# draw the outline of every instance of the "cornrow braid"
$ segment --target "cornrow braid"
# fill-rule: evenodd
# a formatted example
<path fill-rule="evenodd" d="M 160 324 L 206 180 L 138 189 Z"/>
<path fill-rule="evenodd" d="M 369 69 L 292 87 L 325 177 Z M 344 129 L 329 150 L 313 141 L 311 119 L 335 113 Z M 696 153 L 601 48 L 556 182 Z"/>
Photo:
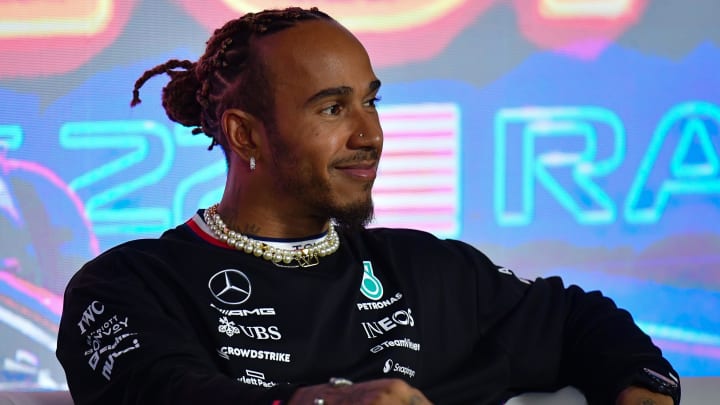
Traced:
<path fill-rule="evenodd" d="M 291 7 L 281 10 L 266 10 L 256 13 L 248 13 L 237 19 L 232 20 L 216 30 L 207 42 L 204 54 L 195 62 L 173 59 L 146 71 L 135 83 L 131 106 L 135 106 L 141 102 L 139 90 L 150 78 L 165 73 L 171 78 L 162 91 L 162 104 L 168 117 L 173 121 L 188 127 L 193 127 L 193 134 L 203 133 L 211 139 L 210 149 L 219 144 L 227 155 L 227 143 L 219 122 L 223 111 L 229 108 L 240 108 L 257 117 L 269 128 L 273 128 L 274 104 L 272 88 L 268 79 L 266 69 L 253 46 L 253 40 L 291 27 L 303 20 L 333 19 L 314 7 L 310 9 Z"/>

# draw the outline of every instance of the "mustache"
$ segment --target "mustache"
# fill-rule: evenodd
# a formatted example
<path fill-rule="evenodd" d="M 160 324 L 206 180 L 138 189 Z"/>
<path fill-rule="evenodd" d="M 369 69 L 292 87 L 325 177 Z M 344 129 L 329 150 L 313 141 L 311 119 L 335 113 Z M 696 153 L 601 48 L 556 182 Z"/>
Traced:
<path fill-rule="evenodd" d="M 378 150 L 373 148 L 365 151 L 360 151 L 349 157 L 343 158 L 337 160 L 332 163 L 333 166 L 337 165 L 350 164 L 356 162 L 371 161 L 375 161 L 379 160 L 380 154 Z"/>

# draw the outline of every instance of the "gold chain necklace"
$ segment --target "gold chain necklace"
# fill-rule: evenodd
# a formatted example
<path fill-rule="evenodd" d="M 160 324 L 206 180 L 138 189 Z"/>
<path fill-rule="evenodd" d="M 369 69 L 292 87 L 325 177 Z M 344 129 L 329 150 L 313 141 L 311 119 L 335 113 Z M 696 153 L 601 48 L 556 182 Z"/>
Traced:
<path fill-rule="evenodd" d="M 229 246 L 244 252 L 267 260 L 280 267 L 309 267 L 319 264 L 319 258 L 333 254 L 339 247 L 339 238 L 331 221 L 327 234 L 319 241 L 308 247 L 297 249 L 285 249 L 272 246 L 262 241 L 251 238 L 227 227 L 218 213 L 217 209 L 219 204 L 214 204 L 205 210 L 203 216 L 206 223 L 215 236 Z M 298 265 L 291 265 L 295 261 Z"/>

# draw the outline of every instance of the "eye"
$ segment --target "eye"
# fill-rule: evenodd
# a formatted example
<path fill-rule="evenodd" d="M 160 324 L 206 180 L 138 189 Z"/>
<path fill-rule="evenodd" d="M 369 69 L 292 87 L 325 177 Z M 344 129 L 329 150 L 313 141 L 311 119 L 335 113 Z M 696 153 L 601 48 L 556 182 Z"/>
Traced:
<path fill-rule="evenodd" d="M 382 98 L 379 96 L 378 96 L 371 98 L 372 99 L 366 101 L 365 104 L 366 106 L 371 108 L 375 108 Z"/>
<path fill-rule="evenodd" d="M 327 115 L 339 115 L 342 109 L 340 105 L 341 104 L 334 104 L 321 110 L 321 113 Z"/>

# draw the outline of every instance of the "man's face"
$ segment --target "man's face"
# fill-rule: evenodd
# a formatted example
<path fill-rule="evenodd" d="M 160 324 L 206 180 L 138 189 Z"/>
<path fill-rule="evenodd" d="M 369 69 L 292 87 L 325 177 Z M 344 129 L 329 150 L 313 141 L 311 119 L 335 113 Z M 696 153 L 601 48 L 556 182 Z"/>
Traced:
<path fill-rule="evenodd" d="M 382 149 L 383 136 L 375 106 L 376 97 L 380 84 L 372 69 L 367 53 L 355 37 L 336 23 L 328 21 L 301 22 L 296 26 L 263 39 L 260 45 L 274 91 L 275 119 L 274 131 L 268 134 L 274 165 L 273 176 L 278 199 L 283 199 L 284 209 L 299 215 L 308 215 L 323 218 L 332 217 L 342 224 L 351 227 L 365 224 L 372 216 L 371 188 L 375 179 L 378 162 Z"/>

